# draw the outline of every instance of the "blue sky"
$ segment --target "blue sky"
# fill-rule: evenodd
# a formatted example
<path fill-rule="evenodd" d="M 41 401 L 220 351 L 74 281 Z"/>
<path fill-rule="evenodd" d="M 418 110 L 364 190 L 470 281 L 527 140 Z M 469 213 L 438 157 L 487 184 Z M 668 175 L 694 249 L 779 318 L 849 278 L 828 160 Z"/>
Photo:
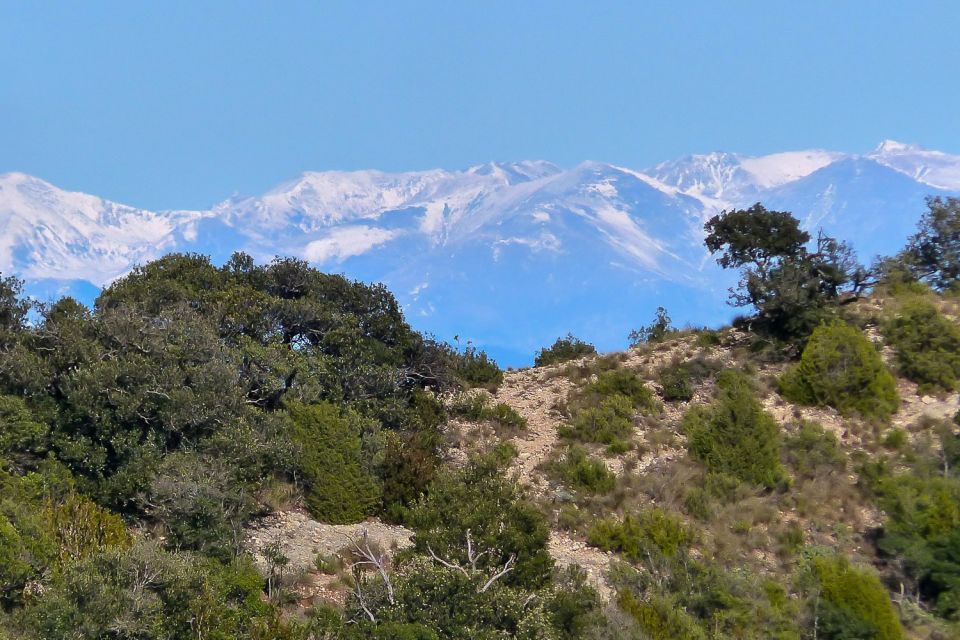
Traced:
<path fill-rule="evenodd" d="M 886 137 L 960 153 L 960 38 L 960 3 L 950 2 L 404 2 L 109 2 L 61 3 L 0 1 L 0 171 L 25 171 L 62 186 L 149 208 L 203 208 L 233 193 L 258 193 L 305 170 L 459 168 L 486 161 L 543 158 L 568 167 L 590 158 L 639 168 L 686 153 L 722 149 L 755 154 L 810 146 L 864 152 Z"/>

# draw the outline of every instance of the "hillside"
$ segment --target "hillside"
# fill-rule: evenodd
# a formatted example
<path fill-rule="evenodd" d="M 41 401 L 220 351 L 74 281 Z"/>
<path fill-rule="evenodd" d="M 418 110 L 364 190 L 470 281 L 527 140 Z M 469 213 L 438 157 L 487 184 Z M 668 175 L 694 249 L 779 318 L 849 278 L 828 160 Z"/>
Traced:
<path fill-rule="evenodd" d="M 595 346 L 568 334 L 537 351 L 534 368 L 504 371 L 476 346 L 439 342 L 412 329 L 390 290 L 318 271 L 302 260 L 279 257 L 266 265 L 237 252 L 222 267 L 197 254 L 171 254 L 137 268 L 105 289 L 90 309 L 67 296 L 49 305 L 26 299 L 16 278 L 0 278 L 0 637 L 19 640 L 245 638 L 250 640 L 524 638 L 529 640 L 711 638 L 942 640 L 956 637 L 960 618 L 960 258 L 960 199 L 934 199 L 905 248 L 871 270 L 855 263 L 843 245 L 822 234 L 814 241 L 792 214 L 757 206 L 720 214 L 705 223 L 705 245 L 740 279 L 744 316 L 723 329 L 677 329 L 663 307 L 631 334 L 629 351 L 598 354 Z"/>
<path fill-rule="evenodd" d="M 766 361 L 751 353 L 751 335 L 731 328 L 716 333 L 681 333 L 666 340 L 619 352 L 567 361 L 559 364 L 507 372 L 494 393 L 479 389 L 467 395 L 508 406 L 526 422 L 522 429 L 506 429 L 495 419 L 463 416 L 464 397 L 457 395 L 447 401 L 454 418 L 447 426 L 450 464 L 457 466 L 508 441 L 516 451 L 506 469 L 540 506 L 551 522 L 549 552 L 558 566 L 578 565 L 609 607 L 621 585 L 624 555 L 591 545 L 591 529 L 603 518 L 654 509 L 673 514 L 694 532 L 690 554 L 723 568 L 778 582 L 788 588 L 800 560 L 798 546 L 835 551 L 885 572 L 889 560 L 877 554 L 874 541 L 884 522 L 884 511 L 865 493 L 856 460 L 884 458 L 906 460 L 929 447 L 940 425 L 949 424 L 952 434 L 960 431 L 952 419 L 960 414 L 959 392 L 921 393 L 915 381 L 896 379 L 900 405 L 886 424 L 843 414 L 830 407 L 805 406 L 786 399 L 772 382 L 782 376 L 788 364 Z M 689 399 L 668 399 L 661 371 L 712 362 L 717 369 L 747 370 L 758 385 L 758 399 L 788 443 L 810 436 L 804 425 L 820 425 L 822 443 L 836 442 L 836 461 L 803 459 L 814 451 L 784 451 L 784 463 L 792 474 L 790 487 L 771 494 L 741 487 L 738 495 L 706 517 L 691 507 L 690 499 L 705 483 L 698 463 L 690 456 L 682 423 L 690 408 L 709 405 L 717 395 L 713 375 L 692 385 Z M 576 392 L 614 370 L 636 376 L 661 403 L 655 412 L 633 416 L 629 452 L 613 455 L 601 444 L 580 443 L 591 459 L 602 463 L 614 479 L 611 487 L 598 493 L 558 474 L 556 465 L 574 441 L 561 435 L 572 417 L 567 405 Z M 377 520 L 338 528 L 312 524 L 308 515 L 294 510 L 255 526 L 251 546 L 261 554 L 270 543 L 279 540 L 285 555 L 303 558 L 293 564 L 302 574 L 291 588 L 309 601 L 343 602 L 345 586 L 334 577 L 326 578 L 312 566 L 314 553 L 349 553 L 349 540 L 369 531 L 384 548 L 405 549 L 413 532 L 402 528 L 387 532 Z M 896 356 L 878 330 L 878 322 L 897 301 L 872 298 L 847 311 L 850 319 L 863 324 L 889 368 L 896 369 Z M 912 637 L 947 638 L 949 633 L 919 614 L 908 594 L 896 596 Z M 960 303 L 941 301 L 941 308 L 956 323 Z M 891 434 L 904 433 L 905 441 L 891 446 Z"/>

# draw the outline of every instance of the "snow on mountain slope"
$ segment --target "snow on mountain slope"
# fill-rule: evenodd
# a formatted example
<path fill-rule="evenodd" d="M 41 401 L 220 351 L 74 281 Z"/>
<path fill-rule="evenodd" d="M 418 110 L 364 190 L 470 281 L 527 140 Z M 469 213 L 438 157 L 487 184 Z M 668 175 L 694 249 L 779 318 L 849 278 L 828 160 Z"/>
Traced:
<path fill-rule="evenodd" d="M 906 174 L 916 181 L 941 189 L 955 191 L 960 189 L 960 156 L 952 155 L 938 151 L 928 150 L 916 145 L 910 145 L 886 139 L 867 157 L 879 163 Z"/>
<path fill-rule="evenodd" d="M 864 258 L 900 249 L 923 210 L 924 196 L 960 194 L 960 157 L 888 141 L 869 154 L 857 155 L 818 150 L 788 152 L 756 157 L 721 152 L 683 157 L 642 171 L 590 161 L 566 170 L 546 162 L 489 163 L 459 171 L 433 170 L 402 173 L 371 171 L 306 173 L 259 196 L 231 198 L 204 211 L 151 212 L 60 189 L 24 174 L 0 174 L 0 271 L 25 277 L 33 294 L 49 296 L 70 292 L 89 300 L 95 288 L 126 272 L 131 266 L 169 251 L 199 251 L 220 262 L 239 249 L 265 261 L 276 255 L 300 256 L 321 268 L 361 279 L 383 281 L 395 292 L 416 326 L 442 337 L 469 336 L 509 364 L 525 364 L 538 347 L 571 329 L 604 348 L 620 347 L 628 330 L 648 321 L 655 306 L 665 305 L 677 323 L 719 324 L 733 315 L 724 299 L 733 274 L 721 272 L 702 246 L 704 220 L 722 209 L 762 202 L 769 207 L 793 211 L 811 231 L 819 226 L 854 245 Z"/>
<path fill-rule="evenodd" d="M 160 214 L 110 202 L 86 194 L 63 191 L 41 180 L 19 173 L 0 174 L 0 271 L 16 273 L 26 279 L 84 279 L 96 285 L 105 284 L 128 270 L 134 263 L 158 256 L 175 248 L 173 231 L 196 215 L 188 212 Z"/>
<path fill-rule="evenodd" d="M 804 177 L 842 158 L 845 154 L 819 150 L 778 153 L 759 157 L 753 157 L 723 152 L 688 156 L 656 165 L 645 172 L 668 185 L 672 185 L 688 195 L 702 196 L 717 200 L 722 204 L 733 205 L 758 197 L 764 190 L 776 187 Z"/>

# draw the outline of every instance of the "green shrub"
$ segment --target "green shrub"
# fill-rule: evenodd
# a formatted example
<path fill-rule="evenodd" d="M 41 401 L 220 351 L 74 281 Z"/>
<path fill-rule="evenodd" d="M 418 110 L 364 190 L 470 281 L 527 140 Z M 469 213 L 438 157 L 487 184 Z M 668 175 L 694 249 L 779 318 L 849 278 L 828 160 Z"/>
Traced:
<path fill-rule="evenodd" d="M 515 556 L 514 570 L 503 580 L 508 584 L 536 588 L 544 585 L 550 578 L 553 562 L 548 552 L 549 528 L 541 512 L 526 500 L 519 487 L 506 473 L 503 460 L 492 456 L 472 459 L 465 468 L 440 474 L 431 484 L 428 491 L 411 510 L 407 523 L 415 532 L 416 549 L 425 554 L 431 550 L 446 560 L 468 566 L 467 537 L 469 532 L 476 553 L 485 552 L 476 568 L 486 571 L 501 566 L 511 554 Z"/>
<path fill-rule="evenodd" d="M 849 638 L 868 638 L 878 640 L 902 640 L 904 634 L 889 595 L 875 574 L 853 567 L 846 559 L 839 557 L 821 557 L 813 560 L 813 571 L 818 582 L 819 592 L 818 614 L 821 637 L 832 640 L 841 640 Z"/>
<path fill-rule="evenodd" d="M 519 430 L 527 429 L 527 420 L 508 404 L 501 402 L 495 404 L 484 412 L 484 417 L 492 421 L 501 427 Z"/>
<path fill-rule="evenodd" d="M 883 324 L 883 332 L 888 342 L 896 351 L 896 362 L 900 374 L 917 383 L 921 392 L 936 390 L 954 391 L 960 378 L 960 326 L 948 320 L 930 302 L 914 301 L 904 305 L 903 309 L 893 318 Z"/>
<path fill-rule="evenodd" d="M 883 439 L 882 443 L 885 448 L 892 450 L 902 450 L 909 441 L 907 432 L 905 430 L 898 428 L 894 428 L 889 431 Z"/>
<path fill-rule="evenodd" d="M 637 623 L 646 638 L 650 640 L 706 640 L 708 636 L 689 613 L 665 596 L 655 595 L 646 601 L 639 600 L 628 591 L 622 591 L 618 594 L 617 605 Z"/>
<path fill-rule="evenodd" d="M 702 521 L 708 521 L 713 517 L 714 513 L 712 498 L 709 492 L 700 487 L 692 487 L 686 493 L 684 497 L 684 506 L 688 514 Z"/>
<path fill-rule="evenodd" d="M 49 443 L 49 427 L 37 421 L 21 398 L 12 396 L 0 396 L 0 459 L 7 460 L 20 470 L 24 470 L 34 467 L 45 454 Z"/>
<path fill-rule="evenodd" d="M 361 419 L 354 412 L 340 409 L 328 402 L 314 405 L 293 404 L 289 408 L 293 437 L 299 449 L 296 465 L 306 482 L 305 503 L 315 518 L 328 523 L 346 523 L 359 521 L 372 513 L 379 499 L 379 490 L 373 478 L 363 467 L 361 449 Z"/>
<path fill-rule="evenodd" d="M 544 348 L 539 351 L 535 358 L 534 366 L 538 367 L 551 365 L 591 355 L 596 353 L 596 349 L 594 345 L 581 340 L 575 337 L 571 334 L 567 334 L 567 336 L 559 338 L 549 347 Z"/>
<path fill-rule="evenodd" d="M 674 362 L 660 369 L 658 375 L 663 397 L 666 401 L 691 401 L 696 386 L 719 371 L 721 367 L 718 362 L 699 357 L 692 360 Z"/>
<path fill-rule="evenodd" d="M 722 338 L 720 331 L 707 329 L 702 329 L 697 332 L 696 337 L 696 343 L 698 347 L 707 348 L 717 346 L 721 344 Z"/>
<path fill-rule="evenodd" d="M 839 446 L 837 438 L 833 433 L 825 431 L 821 425 L 811 422 L 803 422 L 797 431 L 784 438 L 783 446 L 784 460 L 795 472 L 798 476 L 811 478 L 821 469 L 832 471 L 842 471 L 845 466 L 845 456 Z"/>
<path fill-rule="evenodd" d="M 878 495 L 880 508 L 889 515 L 877 545 L 884 554 L 901 559 L 907 579 L 915 584 L 923 600 L 929 603 L 940 616 L 954 620 L 960 619 L 960 479 L 954 476 L 945 476 L 934 466 L 929 477 L 914 473 L 892 475 L 887 468 L 871 469 L 871 486 Z"/>
<path fill-rule="evenodd" d="M 750 381 L 744 374 L 727 370 L 718 375 L 718 397 L 710 406 L 690 408 L 684 417 L 682 427 L 688 438 L 688 449 L 693 457 L 703 462 L 709 471 L 729 474 L 747 483 L 772 488 L 784 478 L 779 459 L 780 440 L 779 427 L 773 418 L 762 409 Z"/>
<path fill-rule="evenodd" d="M 568 449 L 565 455 L 555 466 L 556 471 L 563 481 L 573 488 L 592 493 L 607 493 L 615 486 L 616 477 L 601 460 L 591 458 L 583 448 L 574 446 Z"/>
<path fill-rule="evenodd" d="M 485 351 L 479 350 L 472 346 L 468 346 L 463 353 L 458 355 L 455 369 L 458 377 L 468 386 L 495 389 L 503 380 L 503 373 L 497 363 L 487 355 Z"/>
<path fill-rule="evenodd" d="M 634 425 L 633 421 L 634 405 L 626 396 L 615 394 L 603 399 L 598 407 L 588 407 L 578 411 L 571 423 L 559 429 L 559 435 L 585 442 L 595 442 L 609 445 L 614 452 L 622 452 L 628 448 L 628 441 L 633 435 Z"/>
<path fill-rule="evenodd" d="M 789 369 L 780 380 L 781 393 L 790 400 L 803 404 L 834 407 L 845 415 L 857 413 L 863 416 L 886 420 L 897 410 L 899 403 L 895 380 L 884 364 L 877 350 L 863 334 L 854 327 L 840 322 L 822 325 L 815 329 L 803 351 L 800 362 Z"/>
<path fill-rule="evenodd" d="M 574 409 L 600 406 L 605 399 L 618 395 L 629 400 L 635 409 L 648 413 L 653 413 L 660 410 L 660 406 L 654 395 L 637 375 L 625 369 L 615 369 L 601 372 L 594 381 L 586 385 L 572 394 L 568 404 Z"/>
<path fill-rule="evenodd" d="M 500 429 L 504 429 L 516 431 L 527 429 L 527 420 L 508 404 L 502 403 L 491 404 L 487 397 L 479 394 L 474 395 L 462 395 L 451 407 L 451 412 L 468 420 L 476 422 L 489 421 L 493 423 L 496 431 L 500 434 Z"/>
<path fill-rule="evenodd" d="M 620 553 L 624 558 L 633 562 L 640 562 L 646 560 L 649 554 L 666 557 L 674 557 L 686 548 L 690 541 L 690 534 L 687 528 L 678 518 L 660 508 L 653 508 L 640 512 L 637 516 L 627 515 L 622 521 L 612 518 L 601 520 L 592 526 L 588 533 L 588 543 L 604 550 Z"/>

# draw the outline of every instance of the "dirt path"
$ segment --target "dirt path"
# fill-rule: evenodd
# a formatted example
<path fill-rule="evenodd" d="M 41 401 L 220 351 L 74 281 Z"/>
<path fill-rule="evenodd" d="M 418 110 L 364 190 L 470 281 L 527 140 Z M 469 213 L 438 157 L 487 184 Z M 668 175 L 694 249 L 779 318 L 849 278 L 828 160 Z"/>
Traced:
<path fill-rule="evenodd" d="M 545 489 L 545 480 L 535 472 L 536 467 L 545 460 L 558 440 L 557 429 L 563 422 L 563 418 L 555 408 L 557 402 L 564 400 L 574 385 L 565 377 L 556 375 L 555 367 L 508 372 L 494 397 L 495 401 L 508 404 L 528 421 L 527 431 L 513 440 L 518 452 L 514 470 L 520 483 L 529 486 L 537 493 Z"/>

